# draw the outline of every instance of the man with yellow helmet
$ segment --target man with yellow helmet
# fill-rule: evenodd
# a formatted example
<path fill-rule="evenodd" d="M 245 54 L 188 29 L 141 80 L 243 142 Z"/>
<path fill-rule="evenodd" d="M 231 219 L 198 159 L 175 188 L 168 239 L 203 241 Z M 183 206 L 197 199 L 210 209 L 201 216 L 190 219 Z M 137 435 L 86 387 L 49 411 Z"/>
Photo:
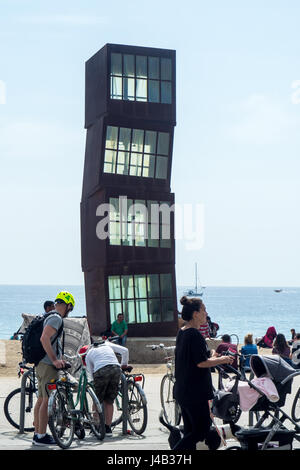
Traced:
<path fill-rule="evenodd" d="M 38 399 L 34 409 L 34 422 L 35 430 L 32 444 L 40 446 L 56 444 L 51 436 L 46 433 L 48 418 L 48 395 L 46 389 L 46 384 L 58 378 L 58 369 L 65 367 L 65 361 L 61 359 L 62 353 L 61 337 L 63 333 L 63 318 L 67 317 L 70 311 L 72 311 L 75 305 L 75 301 L 73 295 L 66 291 L 60 291 L 56 297 L 55 304 L 55 310 L 50 313 L 45 319 L 43 325 L 43 331 L 40 340 L 45 351 L 45 356 L 36 367 L 36 374 L 38 381 Z"/>

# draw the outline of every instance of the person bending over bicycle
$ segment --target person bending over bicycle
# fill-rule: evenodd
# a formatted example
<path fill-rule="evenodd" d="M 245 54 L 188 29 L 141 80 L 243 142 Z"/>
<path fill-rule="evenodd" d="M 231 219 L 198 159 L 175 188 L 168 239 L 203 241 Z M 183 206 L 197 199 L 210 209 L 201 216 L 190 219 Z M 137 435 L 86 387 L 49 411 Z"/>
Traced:
<path fill-rule="evenodd" d="M 79 351 L 87 367 L 88 372 L 93 376 L 95 392 L 101 404 L 104 404 L 106 436 L 112 436 L 111 426 L 113 415 L 113 403 L 118 393 L 118 389 L 121 375 L 121 368 L 128 368 L 129 353 L 127 348 L 111 342 L 103 340 L 95 340 L 91 346 L 84 346 Z M 121 356 L 121 365 L 119 362 L 115 353 L 120 354 Z"/>
<path fill-rule="evenodd" d="M 60 338 L 63 333 L 63 318 L 67 317 L 70 311 L 72 311 L 75 305 L 74 297 L 68 292 L 64 291 L 57 294 L 55 302 L 55 311 L 44 320 L 43 331 L 40 340 L 45 351 L 45 355 L 38 364 L 36 368 L 36 374 L 38 381 L 38 398 L 34 410 L 34 425 L 35 429 L 32 444 L 40 446 L 56 444 L 54 440 L 46 431 L 48 420 L 48 395 L 46 389 L 46 384 L 58 378 L 58 369 L 65 367 L 65 361 L 61 359 L 62 351 Z"/>

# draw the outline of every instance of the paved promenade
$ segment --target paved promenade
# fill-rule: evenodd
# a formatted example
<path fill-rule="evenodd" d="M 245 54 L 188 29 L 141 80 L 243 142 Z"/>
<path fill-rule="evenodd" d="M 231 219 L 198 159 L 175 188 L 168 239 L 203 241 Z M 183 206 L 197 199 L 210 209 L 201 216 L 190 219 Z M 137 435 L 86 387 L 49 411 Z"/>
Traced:
<path fill-rule="evenodd" d="M 148 423 L 147 428 L 143 436 L 131 435 L 123 436 L 121 427 L 117 427 L 114 432 L 113 437 L 99 441 L 92 436 L 87 436 L 84 440 L 80 441 L 75 437 L 71 447 L 72 450 L 99 450 L 114 451 L 118 450 L 135 451 L 149 450 L 154 451 L 160 451 L 169 450 L 168 441 L 168 435 L 165 430 L 160 424 L 158 420 L 158 416 L 160 411 L 160 402 L 159 391 L 162 374 L 147 374 L 145 382 L 145 391 L 148 402 Z M 20 379 L 12 377 L 6 378 L 0 378 L 0 450 L 40 450 L 49 448 L 34 447 L 31 443 L 32 437 L 32 433 L 19 434 L 17 430 L 8 423 L 4 415 L 3 409 L 3 405 L 5 398 L 10 391 L 20 386 Z M 284 410 L 290 413 L 294 394 L 300 385 L 300 376 L 293 380 L 293 393 L 288 396 Z M 248 413 L 242 413 L 238 425 L 248 425 Z M 51 446 L 52 449 L 57 451 L 61 450 L 58 446 Z M 235 445 L 236 441 L 232 440 L 228 444 Z M 299 443 L 295 442 L 295 447 L 300 447 Z M 213 380 L 216 381 L 216 374 L 213 374 Z M 138 373 L 138 368 L 134 370 Z"/>
<path fill-rule="evenodd" d="M 115 428 L 113 436 L 100 441 L 92 436 L 88 436 L 82 441 L 75 438 L 71 447 L 74 450 L 114 450 L 118 449 L 129 450 L 136 450 L 140 449 L 147 450 L 165 450 L 169 449 L 167 440 L 168 434 L 160 429 L 160 425 L 158 418 L 160 407 L 159 387 L 162 375 L 158 374 L 146 375 L 145 386 L 145 391 L 148 402 L 148 423 L 146 431 L 143 436 L 131 435 L 123 436 L 121 425 Z M 32 433 L 19 434 L 17 430 L 8 423 L 4 415 L 3 409 L 3 405 L 5 398 L 10 391 L 20 386 L 20 380 L 16 378 L 0 378 L 0 450 L 9 449 L 22 450 L 26 449 L 41 450 L 41 447 L 36 447 L 31 445 Z M 61 450 L 60 448 L 52 445 L 51 449 Z"/>

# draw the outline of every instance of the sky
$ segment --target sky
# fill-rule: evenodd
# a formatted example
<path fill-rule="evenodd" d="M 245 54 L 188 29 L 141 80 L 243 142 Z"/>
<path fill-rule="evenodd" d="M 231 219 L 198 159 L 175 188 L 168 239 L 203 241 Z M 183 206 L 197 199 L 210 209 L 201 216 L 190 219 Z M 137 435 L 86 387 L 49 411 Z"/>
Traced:
<path fill-rule="evenodd" d="M 0 284 L 83 284 L 80 245 L 80 206 L 85 146 L 84 112 L 85 62 L 107 43 L 147 46 L 176 50 L 177 73 L 177 123 L 175 131 L 171 187 L 178 204 L 201 209 L 201 224 L 195 229 L 201 242 L 193 245 L 187 238 L 176 240 L 176 276 L 178 285 L 194 285 L 194 264 L 198 266 L 199 283 L 208 286 L 299 286 L 300 249 L 299 186 L 300 164 L 300 53 L 299 28 L 300 6 L 298 1 L 219 0 L 159 1 L 132 0 L 108 2 L 72 0 L 46 2 L 41 0 L 0 0 Z"/>

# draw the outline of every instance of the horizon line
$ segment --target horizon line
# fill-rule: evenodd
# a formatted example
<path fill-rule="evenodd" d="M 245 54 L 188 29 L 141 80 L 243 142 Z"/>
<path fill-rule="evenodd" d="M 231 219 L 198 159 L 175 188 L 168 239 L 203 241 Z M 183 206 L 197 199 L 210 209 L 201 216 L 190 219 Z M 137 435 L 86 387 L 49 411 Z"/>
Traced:
<path fill-rule="evenodd" d="M 220 287 L 224 288 L 228 287 L 230 288 L 234 287 L 239 288 L 247 287 L 252 288 L 274 288 L 278 289 L 291 288 L 300 288 L 300 285 L 282 285 L 279 287 L 275 285 L 224 285 L 208 284 L 202 288 L 216 287 Z M 73 284 L 61 283 L 55 284 L 49 283 L 51 284 L 27 283 L 22 284 L 18 283 L 16 284 L 6 283 L 0 283 L 0 286 L 37 286 L 52 287 L 50 286 L 56 287 L 64 285 L 66 286 L 79 287 L 85 287 L 85 284 Z M 176 287 L 185 288 L 191 288 L 192 284 L 188 285 L 178 285 L 178 283 Z M 201 288 L 200 285 L 199 289 Z"/>

